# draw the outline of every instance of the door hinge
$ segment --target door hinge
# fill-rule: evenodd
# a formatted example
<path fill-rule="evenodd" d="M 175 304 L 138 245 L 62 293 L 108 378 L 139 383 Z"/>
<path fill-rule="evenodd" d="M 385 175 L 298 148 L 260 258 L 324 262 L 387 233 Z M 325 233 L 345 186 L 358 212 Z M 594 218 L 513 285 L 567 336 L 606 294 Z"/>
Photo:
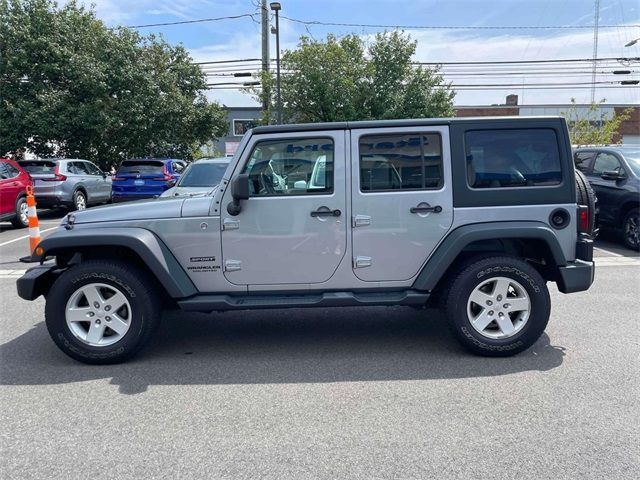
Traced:
<path fill-rule="evenodd" d="M 239 229 L 239 221 L 228 218 L 223 219 L 222 229 L 225 230 L 234 230 Z"/>
<path fill-rule="evenodd" d="M 354 268 L 361 268 L 368 267 L 372 265 L 372 259 L 371 257 L 363 256 L 356 256 L 354 260 Z"/>
<path fill-rule="evenodd" d="M 371 224 L 371 216 L 358 214 L 353 217 L 352 222 L 352 227 L 356 227 L 367 226 Z"/>
<path fill-rule="evenodd" d="M 234 260 L 230 259 L 225 261 L 225 267 L 224 267 L 226 272 L 240 271 L 242 268 L 242 262 L 239 260 Z"/>

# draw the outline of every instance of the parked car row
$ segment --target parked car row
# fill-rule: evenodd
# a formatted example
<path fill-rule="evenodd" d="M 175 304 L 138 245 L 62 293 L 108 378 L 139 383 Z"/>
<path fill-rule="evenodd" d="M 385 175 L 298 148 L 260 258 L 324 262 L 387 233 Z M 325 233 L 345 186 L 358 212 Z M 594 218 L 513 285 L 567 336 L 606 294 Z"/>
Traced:
<path fill-rule="evenodd" d="M 90 206 L 113 202 L 119 202 L 164 196 L 190 196 L 209 192 L 220 182 L 230 161 L 227 157 L 201 159 L 190 165 L 180 159 L 139 158 L 124 160 L 112 177 L 92 162 L 81 159 L 44 159 L 15 161 L 8 159 L 0 159 L 0 221 L 11 221 L 16 228 L 28 226 L 26 200 L 26 189 L 29 184 L 33 186 L 39 207 L 64 207 L 71 211 L 82 210 Z"/>
<path fill-rule="evenodd" d="M 582 147 L 574 149 L 574 159 L 576 168 L 584 173 L 592 186 L 598 199 L 599 211 L 599 221 L 601 226 L 613 229 L 620 233 L 623 242 L 629 249 L 640 250 L 640 145 L 628 146 Z"/>

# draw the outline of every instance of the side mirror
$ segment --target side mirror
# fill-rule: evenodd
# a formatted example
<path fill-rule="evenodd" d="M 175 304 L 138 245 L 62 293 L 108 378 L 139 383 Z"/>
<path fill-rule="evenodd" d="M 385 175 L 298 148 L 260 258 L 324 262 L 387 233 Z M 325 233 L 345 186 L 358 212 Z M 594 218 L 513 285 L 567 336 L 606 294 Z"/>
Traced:
<path fill-rule="evenodd" d="M 176 185 L 176 180 L 174 179 L 167 181 L 167 184 L 170 188 Z"/>
<path fill-rule="evenodd" d="M 294 189 L 306 190 L 307 188 L 307 182 L 304 180 L 299 180 L 294 183 Z"/>
<path fill-rule="evenodd" d="M 624 174 L 614 170 L 610 170 L 612 171 L 605 171 L 601 173 L 601 178 L 607 180 L 611 180 L 615 181 L 620 180 L 625 178 Z"/>
<path fill-rule="evenodd" d="M 239 174 L 232 180 L 230 185 L 233 201 L 227 205 L 227 212 L 233 216 L 237 216 L 241 211 L 241 200 L 247 200 L 250 198 L 249 187 L 249 174 Z"/>
<path fill-rule="evenodd" d="M 102 178 L 105 179 L 107 178 L 107 173 L 103 171 L 102 174 Z"/>

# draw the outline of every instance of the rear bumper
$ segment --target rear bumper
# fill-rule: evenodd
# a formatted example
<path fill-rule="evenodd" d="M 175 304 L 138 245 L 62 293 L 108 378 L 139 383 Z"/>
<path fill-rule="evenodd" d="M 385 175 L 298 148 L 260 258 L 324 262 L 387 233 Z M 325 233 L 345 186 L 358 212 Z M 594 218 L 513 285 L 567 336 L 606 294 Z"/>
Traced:
<path fill-rule="evenodd" d="M 46 295 L 55 278 L 57 275 L 55 271 L 58 267 L 49 265 L 41 265 L 30 269 L 22 276 L 17 281 L 17 292 L 20 297 L 26 300 L 33 300 L 37 298 L 41 295 Z"/>
<path fill-rule="evenodd" d="M 588 290 L 594 280 L 595 270 L 595 266 L 593 260 L 593 240 L 584 237 L 579 239 L 576 245 L 576 260 L 573 262 L 568 262 L 566 266 L 560 267 L 557 282 L 558 289 L 563 293 L 570 293 Z"/>

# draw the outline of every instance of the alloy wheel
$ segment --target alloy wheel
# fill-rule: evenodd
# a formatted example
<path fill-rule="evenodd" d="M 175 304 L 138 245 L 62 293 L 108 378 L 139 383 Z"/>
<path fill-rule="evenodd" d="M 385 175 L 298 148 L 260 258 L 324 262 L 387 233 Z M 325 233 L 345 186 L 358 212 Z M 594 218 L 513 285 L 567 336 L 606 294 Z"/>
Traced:
<path fill-rule="evenodd" d="M 75 205 L 77 210 L 82 210 L 86 209 L 86 199 L 84 195 L 80 193 L 78 193 L 77 195 L 76 193 Z"/>
<path fill-rule="evenodd" d="M 114 286 L 101 283 L 91 283 L 81 287 L 72 294 L 67 303 L 65 311 L 66 323 L 72 334 L 83 343 L 93 346 L 109 346 L 121 340 L 127 333 L 131 325 L 132 313 L 131 307 L 125 295 Z"/>
<path fill-rule="evenodd" d="M 625 238 L 628 244 L 633 247 L 637 248 L 640 242 L 640 219 L 638 215 L 632 215 L 628 217 L 628 218 L 624 226 L 624 232 Z"/>
<path fill-rule="evenodd" d="M 29 222 L 28 221 L 28 207 L 27 203 L 23 201 L 20 205 L 18 215 L 20 220 L 23 225 L 27 226 Z"/>
<path fill-rule="evenodd" d="M 531 301 L 526 290 L 519 282 L 507 277 L 493 277 L 478 284 L 470 294 L 467 304 L 467 313 L 469 321 L 474 329 L 483 336 L 493 339 L 503 339 L 515 335 L 523 329 L 529 318 L 531 311 Z"/>

